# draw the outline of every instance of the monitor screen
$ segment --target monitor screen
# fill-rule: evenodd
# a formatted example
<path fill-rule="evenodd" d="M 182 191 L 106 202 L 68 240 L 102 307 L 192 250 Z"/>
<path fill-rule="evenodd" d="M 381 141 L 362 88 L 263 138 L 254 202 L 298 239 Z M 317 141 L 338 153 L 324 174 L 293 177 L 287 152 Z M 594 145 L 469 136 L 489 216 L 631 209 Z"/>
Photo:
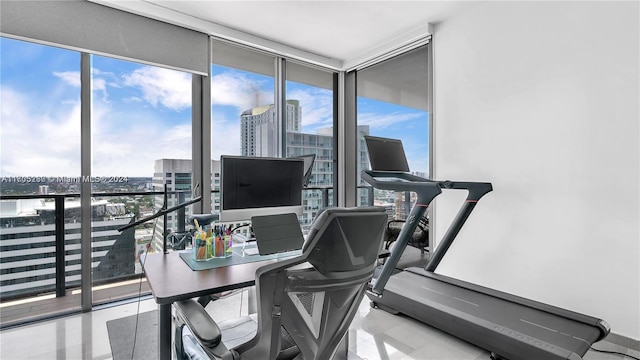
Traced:
<path fill-rule="evenodd" d="M 409 168 L 401 140 L 394 139 L 371 136 L 365 136 L 365 139 L 368 151 L 371 168 L 374 171 L 384 171 L 409 172 Z"/>
<path fill-rule="evenodd" d="M 221 183 L 220 196 L 221 200 L 220 221 L 225 222 L 250 220 L 254 216 L 259 216 L 289 213 L 302 214 L 302 182 L 304 163 L 303 159 L 290 159 L 255 157 L 221 156 Z"/>

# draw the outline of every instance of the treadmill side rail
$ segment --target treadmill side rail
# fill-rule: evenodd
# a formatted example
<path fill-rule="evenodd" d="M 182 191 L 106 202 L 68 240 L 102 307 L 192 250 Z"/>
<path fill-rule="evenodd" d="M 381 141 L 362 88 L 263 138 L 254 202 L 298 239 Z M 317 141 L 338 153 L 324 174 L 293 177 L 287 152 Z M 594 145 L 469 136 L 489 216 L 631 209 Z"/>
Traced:
<path fill-rule="evenodd" d="M 453 278 L 440 274 L 429 272 L 417 267 L 406 268 L 405 271 L 462 288 L 475 292 L 521 305 L 560 317 L 594 327 L 598 328 L 600 331 L 599 335 L 595 341 L 599 341 L 605 338 L 610 332 L 610 328 L 607 322 L 601 319 L 593 317 L 573 311 L 529 299 L 508 293 L 485 287 Z"/>
<path fill-rule="evenodd" d="M 383 309 L 389 308 L 414 318 L 509 360 L 547 359 L 552 360 L 580 359 L 589 349 L 592 344 L 603 337 L 599 319 L 584 322 L 584 315 L 578 314 L 577 319 L 557 315 L 553 312 L 548 312 L 544 303 L 541 310 L 529 306 L 529 302 L 519 303 L 513 300 L 519 298 L 512 295 L 501 297 L 494 296 L 497 292 L 487 294 L 476 290 L 474 284 L 470 284 L 469 289 L 447 282 L 448 278 L 443 276 L 438 279 L 409 271 L 404 271 L 391 277 L 382 297 L 373 301 Z M 573 313 L 557 308 L 560 312 Z"/>

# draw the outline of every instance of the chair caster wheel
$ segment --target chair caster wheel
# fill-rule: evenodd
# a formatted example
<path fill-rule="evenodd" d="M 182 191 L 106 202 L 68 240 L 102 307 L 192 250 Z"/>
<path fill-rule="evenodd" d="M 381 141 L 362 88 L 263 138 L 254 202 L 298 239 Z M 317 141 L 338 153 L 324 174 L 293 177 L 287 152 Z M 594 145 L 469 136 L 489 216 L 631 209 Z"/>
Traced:
<path fill-rule="evenodd" d="M 370 307 L 374 309 L 378 307 L 376 302 L 374 301 L 370 301 Z"/>
<path fill-rule="evenodd" d="M 498 355 L 492 352 L 491 354 L 490 352 L 490 359 L 493 360 L 509 360 Z"/>

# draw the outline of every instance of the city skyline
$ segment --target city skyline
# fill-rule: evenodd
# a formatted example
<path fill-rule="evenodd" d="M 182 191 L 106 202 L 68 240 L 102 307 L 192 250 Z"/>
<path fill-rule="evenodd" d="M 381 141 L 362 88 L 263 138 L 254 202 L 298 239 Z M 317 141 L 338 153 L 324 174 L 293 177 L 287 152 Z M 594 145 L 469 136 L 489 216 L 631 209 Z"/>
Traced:
<path fill-rule="evenodd" d="M 160 158 L 191 159 L 191 74 L 182 72 L 95 55 L 92 60 L 93 101 L 92 106 L 92 176 L 153 177 L 153 162 Z M 0 38 L 1 106 L 2 116 L 0 176 L 80 176 L 80 53 L 11 39 Z M 212 159 L 216 160 L 223 154 L 240 155 L 240 113 L 257 105 L 273 104 L 273 78 L 229 68 L 212 65 Z M 369 99 L 358 98 L 358 125 L 370 125 L 372 135 L 403 139 L 412 171 L 428 172 L 428 131 L 426 112 Z M 302 111 L 302 133 L 315 133 L 320 129 L 333 126 L 333 95 L 331 91 L 287 81 L 287 99 L 299 100 Z"/>

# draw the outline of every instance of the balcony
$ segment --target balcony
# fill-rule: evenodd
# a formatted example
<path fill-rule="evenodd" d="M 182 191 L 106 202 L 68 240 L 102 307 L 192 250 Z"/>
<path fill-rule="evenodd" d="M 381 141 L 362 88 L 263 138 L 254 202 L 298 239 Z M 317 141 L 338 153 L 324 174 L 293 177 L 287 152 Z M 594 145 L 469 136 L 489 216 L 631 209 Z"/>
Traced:
<path fill-rule="evenodd" d="M 50 317 L 81 311 L 81 214 L 78 194 L 58 195 L 1 195 L 2 212 L 0 219 L 0 324 L 2 329 Z M 189 210 L 169 218 L 165 215 L 155 222 L 151 221 L 122 232 L 118 229 L 154 212 L 164 193 L 163 192 L 94 193 L 92 201 L 92 251 L 92 296 L 93 306 L 149 295 L 150 291 L 138 260 L 140 254 L 151 249 L 162 250 L 163 233 L 170 233 L 167 229 L 184 227 Z M 301 226 L 307 229 L 313 218 L 322 208 L 333 206 L 333 187 L 312 186 L 304 189 L 303 198 L 312 201 L 301 218 Z M 373 205 L 373 188 L 366 186 L 358 186 L 362 193 L 360 205 Z M 169 203 L 177 204 L 185 202 L 188 192 L 178 191 L 169 193 Z M 9 214 L 11 209 L 15 210 L 13 215 Z"/>
<path fill-rule="evenodd" d="M 0 218 L 0 310 L 0 327 L 4 328 L 22 323 L 65 313 L 81 311 L 81 217 L 82 213 L 78 194 L 58 195 L 0 195 L 2 210 Z M 135 216 L 130 210 L 140 211 L 141 198 L 154 196 L 163 193 L 142 192 L 138 193 L 95 193 L 92 200 L 91 243 L 92 299 L 94 306 L 151 293 L 136 258 L 151 240 L 152 225 L 141 225 L 130 231 L 118 232 L 119 228 L 133 221 Z M 106 199 L 126 202 L 111 202 Z M 153 203 L 148 198 L 146 203 Z"/>

